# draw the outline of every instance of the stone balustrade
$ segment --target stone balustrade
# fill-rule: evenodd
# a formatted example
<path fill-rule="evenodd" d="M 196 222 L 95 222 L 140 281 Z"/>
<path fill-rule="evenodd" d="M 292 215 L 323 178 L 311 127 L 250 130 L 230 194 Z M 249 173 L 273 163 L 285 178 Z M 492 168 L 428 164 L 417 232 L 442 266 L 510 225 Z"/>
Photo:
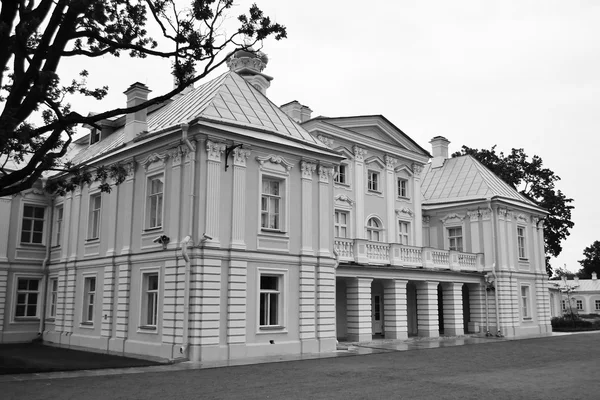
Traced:
<path fill-rule="evenodd" d="M 443 269 L 455 271 L 476 272 L 482 272 L 484 265 L 483 254 L 478 254 L 439 249 L 428 247 L 419 247 L 390 243 L 374 242 L 363 239 L 348 239 L 336 238 L 334 242 L 334 248 L 341 262 L 352 262 L 358 264 L 384 266 L 393 268 L 400 267 L 435 269 Z"/>

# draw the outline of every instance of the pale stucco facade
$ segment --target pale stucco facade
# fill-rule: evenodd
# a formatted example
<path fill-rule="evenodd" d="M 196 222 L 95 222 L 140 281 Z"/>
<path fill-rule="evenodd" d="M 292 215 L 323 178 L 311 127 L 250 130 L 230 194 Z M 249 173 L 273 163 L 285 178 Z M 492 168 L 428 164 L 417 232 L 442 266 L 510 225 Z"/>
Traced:
<path fill-rule="evenodd" d="M 449 170 L 455 159 L 447 159 L 447 143 L 434 139 L 433 157 L 382 116 L 310 119 L 310 109 L 295 102 L 277 108 L 264 95 L 272 78 L 263 74 L 261 61 L 247 56 L 232 59 L 233 70 L 163 105 L 125 117 L 101 121 L 102 130 L 89 129 L 91 134 L 78 138 L 69 158 L 90 165 L 124 164 L 128 177 L 110 193 L 99 192 L 99 183 L 92 183 L 64 196 L 48 196 L 39 187 L 0 202 L 0 342 L 20 342 L 40 338 L 53 345 L 172 359 L 217 360 L 272 354 L 328 352 L 336 349 L 336 340 L 370 340 L 374 335 L 395 338 L 489 332 L 509 336 L 549 332 L 550 305 L 543 258 L 542 210 L 480 170 L 468 178 L 486 187 L 458 198 L 466 177 Z M 145 99 L 150 89 L 137 82 L 126 91 L 128 105 Z M 448 184 L 448 191 L 431 189 L 431 182 Z"/>

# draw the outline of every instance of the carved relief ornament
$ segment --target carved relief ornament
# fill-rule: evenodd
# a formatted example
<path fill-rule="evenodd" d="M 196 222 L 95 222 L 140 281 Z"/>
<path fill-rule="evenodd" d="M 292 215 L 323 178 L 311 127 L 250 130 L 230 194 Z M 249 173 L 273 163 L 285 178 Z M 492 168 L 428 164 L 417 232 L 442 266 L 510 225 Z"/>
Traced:
<path fill-rule="evenodd" d="M 327 147 L 332 148 L 334 141 L 334 140 L 330 138 L 323 135 L 318 135 L 317 138 L 320 141 L 327 146 Z"/>
<path fill-rule="evenodd" d="M 266 162 L 268 162 L 281 165 L 283 167 L 289 172 L 293 166 L 294 165 L 283 158 L 284 157 L 277 155 L 271 154 L 267 156 L 257 156 L 256 159 L 259 163 L 262 168 Z"/>
<path fill-rule="evenodd" d="M 402 216 L 402 214 L 408 215 L 411 217 L 413 217 L 414 213 L 411 209 L 407 207 L 403 207 L 403 208 L 395 210 L 397 216 Z"/>
<path fill-rule="evenodd" d="M 350 198 L 346 195 L 342 194 L 339 194 L 335 196 L 335 200 L 338 201 L 342 202 L 346 202 L 351 206 L 353 206 L 355 202 L 355 201 Z"/>
<path fill-rule="evenodd" d="M 396 158 L 386 155 L 384 157 L 385 164 L 386 162 L 386 167 L 390 169 L 393 169 L 395 165 L 396 165 L 398 161 Z"/>
<path fill-rule="evenodd" d="M 335 172 L 333 168 L 329 167 L 326 167 L 319 165 L 318 169 L 319 177 L 319 181 L 321 182 L 328 183 L 329 181 L 329 176 L 333 176 Z"/>
<path fill-rule="evenodd" d="M 521 213 L 516 216 L 516 219 L 518 222 L 527 224 L 529 221 L 526 215 Z"/>
<path fill-rule="evenodd" d="M 467 211 L 467 214 L 471 222 L 476 222 L 478 221 L 481 214 L 479 210 L 470 210 L 472 211 Z"/>
<path fill-rule="evenodd" d="M 237 166 L 245 167 L 246 165 L 247 160 L 251 154 L 251 150 L 239 148 L 240 147 L 233 149 L 233 155 L 234 165 Z"/>
<path fill-rule="evenodd" d="M 356 162 L 357 161 L 364 161 L 364 157 L 367 153 L 367 150 L 364 149 L 357 146 L 354 146 L 353 149 Z"/>
<path fill-rule="evenodd" d="M 454 222 L 461 222 L 463 221 L 465 217 L 464 215 L 460 215 L 456 213 L 450 213 L 448 214 L 439 220 L 441 220 L 443 224 L 446 224 Z"/>
<path fill-rule="evenodd" d="M 423 168 L 423 166 L 419 164 L 413 163 L 412 165 L 413 175 L 415 178 L 419 178 L 422 172 Z"/>
<path fill-rule="evenodd" d="M 206 150 L 208 154 L 208 159 L 212 161 L 219 162 L 221 161 L 221 154 L 225 151 L 226 147 L 225 143 L 215 142 L 208 140 L 207 139 L 206 144 Z"/>
<path fill-rule="evenodd" d="M 302 160 L 301 165 L 302 178 L 307 179 L 312 179 L 312 176 L 316 169 L 316 164 L 308 162 L 303 161 Z"/>
<path fill-rule="evenodd" d="M 139 164 L 143 165 L 145 170 L 148 171 L 151 165 L 154 164 L 159 164 L 155 166 L 158 168 L 164 168 L 168 155 L 164 154 L 152 153 L 143 160 L 139 162 L 141 163 Z"/>

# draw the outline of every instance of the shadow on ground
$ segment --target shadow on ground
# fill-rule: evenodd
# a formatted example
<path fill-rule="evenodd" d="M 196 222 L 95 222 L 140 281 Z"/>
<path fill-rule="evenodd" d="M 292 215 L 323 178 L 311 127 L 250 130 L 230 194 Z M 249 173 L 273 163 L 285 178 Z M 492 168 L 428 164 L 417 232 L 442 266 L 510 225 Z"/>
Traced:
<path fill-rule="evenodd" d="M 18 344 L 0 344 L 0 375 L 7 374 L 17 374 L 95 369 L 137 367 L 156 365 L 161 364 L 154 361 L 124 357 L 112 355 L 47 346 L 40 343 L 22 343 Z"/>

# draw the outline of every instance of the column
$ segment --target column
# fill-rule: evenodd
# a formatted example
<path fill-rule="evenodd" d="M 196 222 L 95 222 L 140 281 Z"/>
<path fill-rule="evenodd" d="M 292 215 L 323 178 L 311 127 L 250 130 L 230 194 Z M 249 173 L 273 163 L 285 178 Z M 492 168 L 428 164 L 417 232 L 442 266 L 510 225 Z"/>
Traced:
<path fill-rule="evenodd" d="M 175 248 L 179 246 L 181 241 L 184 238 L 179 236 L 180 232 L 184 237 L 186 232 L 181 230 L 180 224 L 182 221 L 183 198 L 189 195 L 190 188 L 182 184 L 182 159 L 184 155 L 181 148 L 179 146 L 168 155 L 171 160 L 171 174 L 170 178 L 167 182 L 169 189 L 168 193 L 171 195 L 165 197 L 170 204 L 166 212 L 168 216 L 167 222 L 169 227 L 166 231 L 170 237 L 170 241 L 167 247 Z M 184 218 L 183 223 L 188 221 Z M 185 150 L 188 150 L 186 146 Z M 187 193 L 185 192 L 187 188 Z"/>
<path fill-rule="evenodd" d="M 317 317 L 316 321 L 317 327 L 317 337 L 319 341 L 319 351 L 322 352 L 336 350 L 335 301 L 335 287 L 336 281 L 334 264 L 325 264 L 321 262 L 318 266 L 316 277 L 317 305 Z"/>
<path fill-rule="evenodd" d="M 333 227 L 332 217 L 334 212 L 332 206 L 333 195 L 329 181 L 329 177 L 333 175 L 333 168 L 319 165 L 318 169 L 319 175 L 319 181 L 318 185 L 319 189 L 319 247 L 319 256 L 327 257 L 331 256 L 330 250 L 332 247 L 331 235 Z"/>
<path fill-rule="evenodd" d="M 424 246 L 423 241 L 423 223 L 421 191 L 421 173 L 423 168 L 420 164 L 412 163 L 413 171 L 413 184 L 412 197 L 414 213 L 414 225 L 415 238 L 413 242 L 415 246 L 420 247 Z M 429 233 L 428 228 L 427 229 L 427 233 Z M 428 243 L 424 245 L 430 245 Z"/>
<path fill-rule="evenodd" d="M 384 330 L 386 339 L 407 339 L 408 335 L 407 304 L 407 280 L 394 279 L 384 281 Z"/>
<path fill-rule="evenodd" d="M 245 356 L 246 330 L 247 324 L 247 262 L 243 261 L 231 260 L 228 275 L 228 294 L 227 325 L 227 342 L 229 346 L 229 358 L 240 358 Z"/>
<path fill-rule="evenodd" d="M 478 209 L 473 211 L 466 211 L 470 221 L 470 225 L 471 239 L 470 237 L 471 251 L 474 253 L 481 253 L 480 234 L 479 223 L 480 213 Z"/>
<path fill-rule="evenodd" d="M 69 254 L 68 261 L 74 261 L 77 257 L 77 252 L 79 244 L 81 241 L 79 235 L 79 229 L 82 219 L 80 214 L 81 204 L 82 191 L 81 187 L 77 187 L 73 196 L 71 206 L 70 218 L 69 239 Z"/>
<path fill-rule="evenodd" d="M 127 254 L 131 253 L 131 248 L 133 224 L 133 212 L 136 207 L 134 186 L 135 182 L 135 169 L 136 165 L 134 161 L 130 161 L 123 166 L 127 170 L 127 175 L 125 181 L 121 185 L 124 209 L 122 212 L 122 216 L 118 223 L 118 230 L 121 235 L 121 241 L 122 245 L 121 254 Z"/>
<path fill-rule="evenodd" d="M 393 243 L 397 242 L 398 235 L 397 228 L 395 206 L 396 193 L 395 188 L 395 180 L 394 167 L 397 162 L 395 158 L 385 155 L 384 159 L 386 164 L 385 173 L 386 177 L 385 182 L 386 186 L 385 190 L 387 226 L 387 243 Z"/>
<path fill-rule="evenodd" d="M 208 154 L 207 171 L 206 216 L 206 224 L 205 231 L 212 239 L 207 241 L 205 245 L 219 246 L 220 208 L 221 202 L 220 193 L 221 155 L 225 150 L 227 146 L 223 143 L 217 143 L 207 140 L 206 143 L 206 149 Z"/>
<path fill-rule="evenodd" d="M 179 266 L 177 261 L 173 260 L 165 261 L 164 274 L 164 278 L 159 287 L 162 287 L 163 304 L 162 311 L 162 341 L 167 344 L 174 345 L 180 342 L 182 337 L 183 305 L 183 288 L 184 282 L 185 264 Z"/>
<path fill-rule="evenodd" d="M 119 185 L 116 185 L 108 194 L 104 195 L 104 199 L 106 199 L 108 204 L 105 206 L 104 204 L 101 206 L 106 207 L 108 214 L 106 227 L 102 229 L 106 232 L 107 248 L 106 257 L 113 257 L 116 253 L 115 249 L 117 241 L 117 229 L 119 190 Z"/>
<path fill-rule="evenodd" d="M 439 337 L 438 304 L 438 294 L 437 290 L 438 282 L 423 281 L 416 284 L 417 298 L 417 317 L 418 335 L 424 337 Z"/>
<path fill-rule="evenodd" d="M 496 240 L 498 245 L 497 248 L 497 257 L 498 263 L 497 267 L 504 270 L 511 269 L 510 262 L 508 259 L 508 253 L 507 248 L 509 247 L 507 241 L 508 239 L 506 229 L 506 222 L 507 210 L 503 208 L 497 207 L 497 235 Z"/>
<path fill-rule="evenodd" d="M 245 213 L 246 207 L 246 162 L 251 153 L 250 150 L 243 149 L 238 147 L 233 150 L 233 160 L 234 158 L 233 173 L 232 228 L 231 248 L 246 249 L 245 238 L 245 222 L 246 218 Z"/>
<path fill-rule="evenodd" d="M 354 162 L 354 189 L 356 206 L 355 209 L 355 224 L 354 228 L 355 238 L 360 239 L 365 239 L 365 225 L 366 223 L 364 213 L 365 184 L 364 165 L 364 157 L 368 152 L 364 149 L 358 147 L 357 145 L 353 148 L 355 157 Z"/>
<path fill-rule="evenodd" d="M 314 251 L 312 247 L 314 233 L 312 225 L 313 218 L 312 211 L 314 207 L 313 204 L 312 192 L 313 180 L 313 174 L 316 169 L 316 164 L 303 161 L 301 163 L 301 174 L 302 212 L 302 244 L 301 253 L 307 255 L 313 255 Z"/>
<path fill-rule="evenodd" d="M 455 336 L 459 336 L 464 335 L 462 289 L 463 283 L 448 282 L 450 283 L 442 283 L 443 309 L 444 331 L 444 335 Z"/>
<path fill-rule="evenodd" d="M 372 278 L 355 278 L 347 282 L 346 290 L 347 300 L 347 340 L 359 342 L 372 340 L 371 291 Z"/>
<path fill-rule="evenodd" d="M 190 313 L 189 317 L 190 323 L 189 341 L 190 345 L 190 359 L 196 361 L 215 360 L 220 358 L 219 350 L 220 334 L 220 321 L 221 315 L 220 311 L 221 297 L 221 259 L 204 259 L 202 266 L 197 266 L 192 263 L 192 271 L 190 301 Z"/>
<path fill-rule="evenodd" d="M 300 266 L 299 277 L 299 334 L 303 353 L 318 352 L 318 343 L 316 339 L 316 320 L 318 317 L 316 310 L 316 269 L 315 265 L 308 265 L 304 263 Z"/>
<path fill-rule="evenodd" d="M 113 323 L 114 317 L 114 300 L 115 278 L 115 270 L 113 266 L 106 266 L 104 269 L 103 289 L 102 304 L 101 336 L 109 338 L 112 336 Z"/>

